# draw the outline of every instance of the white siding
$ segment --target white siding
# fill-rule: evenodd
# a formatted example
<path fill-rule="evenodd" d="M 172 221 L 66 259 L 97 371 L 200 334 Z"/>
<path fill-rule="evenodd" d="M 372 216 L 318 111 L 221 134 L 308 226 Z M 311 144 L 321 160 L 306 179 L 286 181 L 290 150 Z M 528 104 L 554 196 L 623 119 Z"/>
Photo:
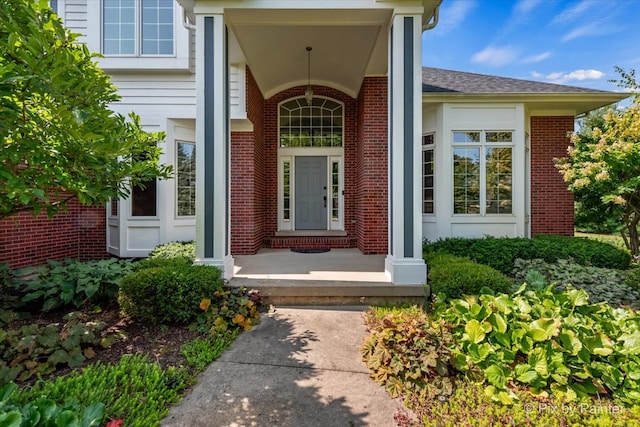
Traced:
<path fill-rule="evenodd" d="M 86 42 L 87 26 L 87 1 L 94 3 L 93 7 L 98 7 L 100 3 L 94 0 L 62 0 L 58 2 L 58 14 L 62 19 L 66 27 L 75 33 L 80 33 L 82 36 L 77 39 L 82 43 Z M 96 31 L 100 31 L 99 27 Z"/>

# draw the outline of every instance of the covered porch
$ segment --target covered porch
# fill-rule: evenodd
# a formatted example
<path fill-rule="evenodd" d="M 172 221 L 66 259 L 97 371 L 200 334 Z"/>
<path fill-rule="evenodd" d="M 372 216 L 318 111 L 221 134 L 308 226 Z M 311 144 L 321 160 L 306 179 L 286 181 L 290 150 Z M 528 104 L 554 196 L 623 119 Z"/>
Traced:
<path fill-rule="evenodd" d="M 235 267 L 238 258 L 267 248 L 323 247 L 358 250 L 362 254 L 383 256 L 384 278 L 395 285 L 422 285 L 426 280 L 426 267 L 421 257 L 422 238 L 420 176 L 421 96 L 421 32 L 436 16 L 440 0 L 406 1 L 360 0 L 332 2 L 320 10 L 316 1 L 185 1 L 181 2 L 196 29 L 196 152 L 196 263 L 221 267 L 228 279 L 240 273 Z M 232 70 L 240 70 L 241 84 L 234 84 Z M 273 268 L 287 269 L 277 261 Z"/>

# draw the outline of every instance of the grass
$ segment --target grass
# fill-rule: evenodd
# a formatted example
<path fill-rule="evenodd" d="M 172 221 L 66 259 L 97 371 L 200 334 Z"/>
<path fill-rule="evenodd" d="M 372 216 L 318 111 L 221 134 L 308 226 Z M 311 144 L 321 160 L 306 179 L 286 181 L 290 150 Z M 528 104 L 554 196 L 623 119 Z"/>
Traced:
<path fill-rule="evenodd" d="M 599 241 L 611 244 L 617 247 L 622 249 L 627 250 L 626 246 L 622 237 L 618 234 L 605 234 L 589 233 L 577 232 L 577 230 L 574 234 L 575 237 L 583 237 L 598 241 Z"/>

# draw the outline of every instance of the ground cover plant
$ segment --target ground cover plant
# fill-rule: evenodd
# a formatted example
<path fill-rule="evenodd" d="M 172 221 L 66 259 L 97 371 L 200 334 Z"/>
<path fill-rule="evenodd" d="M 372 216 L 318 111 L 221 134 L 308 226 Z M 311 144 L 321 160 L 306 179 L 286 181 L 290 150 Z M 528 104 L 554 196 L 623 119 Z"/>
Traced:
<path fill-rule="evenodd" d="M 558 289 L 565 289 L 570 286 L 586 290 L 589 295 L 591 302 L 607 302 L 614 306 L 631 306 L 635 308 L 640 308 L 640 294 L 631 283 L 637 283 L 638 269 L 621 270 L 579 265 L 570 260 L 559 260 L 553 264 L 540 259 L 527 260 L 517 259 L 514 264 L 512 275 L 521 282 L 526 281 L 532 285 L 554 283 Z M 540 274 L 537 279 L 532 276 L 536 272 Z"/>
<path fill-rule="evenodd" d="M 127 265 L 127 274 L 118 284 L 126 283 L 130 276 L 161 271 L 160 275 L 151 274 L 151 278 L 161 285 L 168 296 L 151 301 L 136 300 L 143 307 L 155 304 L 157 314 L 164 309 L 166 313 L 149 317 L 124 315 L 112 292 L 99 306 L 83 301 L 79 310 L 65 320 L 61 318 L 68 312 L 62 307 L 76 307 L 72 304 L 43 311 L 41 303 L 33 313 L 12 313 L 0 310 L 0 319 L 5 319 L 0 330 L 0 348 L 4 348 L 0 364 L 0 373 L 12 391 L 7 404 L 0 407 L 0 425 L 17 420 L 19 411 L 24 421 L 35 408 L 45 407 L 64 415 L 59 424 L 52 423 L 47 425 L 68 426 L 72 419 L 84 420 L 86 408 L 103 408 L 101 421 L 94 425 L 155 426 L 166 415 L 169 406 L 178 400 L 184 390 L 195 382 L 197 374 L 224 351 L 242 331 L 247 330 L 259 322 L 260 297 L 256 291 L 225 287 L 217 268 L 190 265 L 193 259 L 183 252 L 171 253 L 160 250 L 154 257 Z M 46 297 L 59 299 L 63 286 L 50 286 L 56 290 Z M 19 388 L 13 392 L 12 378 Z M 145 281 L 141 289 L 149 288 Z M 99 269 L 95 269 L 97 277 L 101 274 Z"/>
<path fill-rule="evenodd" d="M 640 320 L 637 313 L 631 310 L 613 309 L 605 304 L 587 304 L 585 291 L 577 290 L 555 293 L 549 287 L 538 291 L 521 289 L 512 297 L 505 295 L 485 295 L 450 301 L 440 300 L 432 313 L 427 314 L 417 307 L 389 309 L 371 308 L 365 317 L 372 334 L 362 347 L 362 354 L 375 380 L 384 385 L 391 395 L 400 395 L 424 426 L 474 426 L 519 425 L 546 426 L 586 425 L 591 426 L 640 425 L 640 398 L 637 385 L 640 375 L 638 331 Z M 406 417 L 398 416 L 399 425 L 408 425 Z"/>

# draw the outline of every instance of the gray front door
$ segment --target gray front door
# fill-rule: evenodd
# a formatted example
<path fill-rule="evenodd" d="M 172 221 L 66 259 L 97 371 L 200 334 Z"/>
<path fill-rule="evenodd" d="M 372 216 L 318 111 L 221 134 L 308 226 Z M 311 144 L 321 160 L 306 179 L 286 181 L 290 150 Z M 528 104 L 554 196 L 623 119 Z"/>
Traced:
<path fill-rule="evenodd" d="M 295 157 L 295 228 L 298 230 L 327 230 L 327 157 L 319 156 Z"/>

